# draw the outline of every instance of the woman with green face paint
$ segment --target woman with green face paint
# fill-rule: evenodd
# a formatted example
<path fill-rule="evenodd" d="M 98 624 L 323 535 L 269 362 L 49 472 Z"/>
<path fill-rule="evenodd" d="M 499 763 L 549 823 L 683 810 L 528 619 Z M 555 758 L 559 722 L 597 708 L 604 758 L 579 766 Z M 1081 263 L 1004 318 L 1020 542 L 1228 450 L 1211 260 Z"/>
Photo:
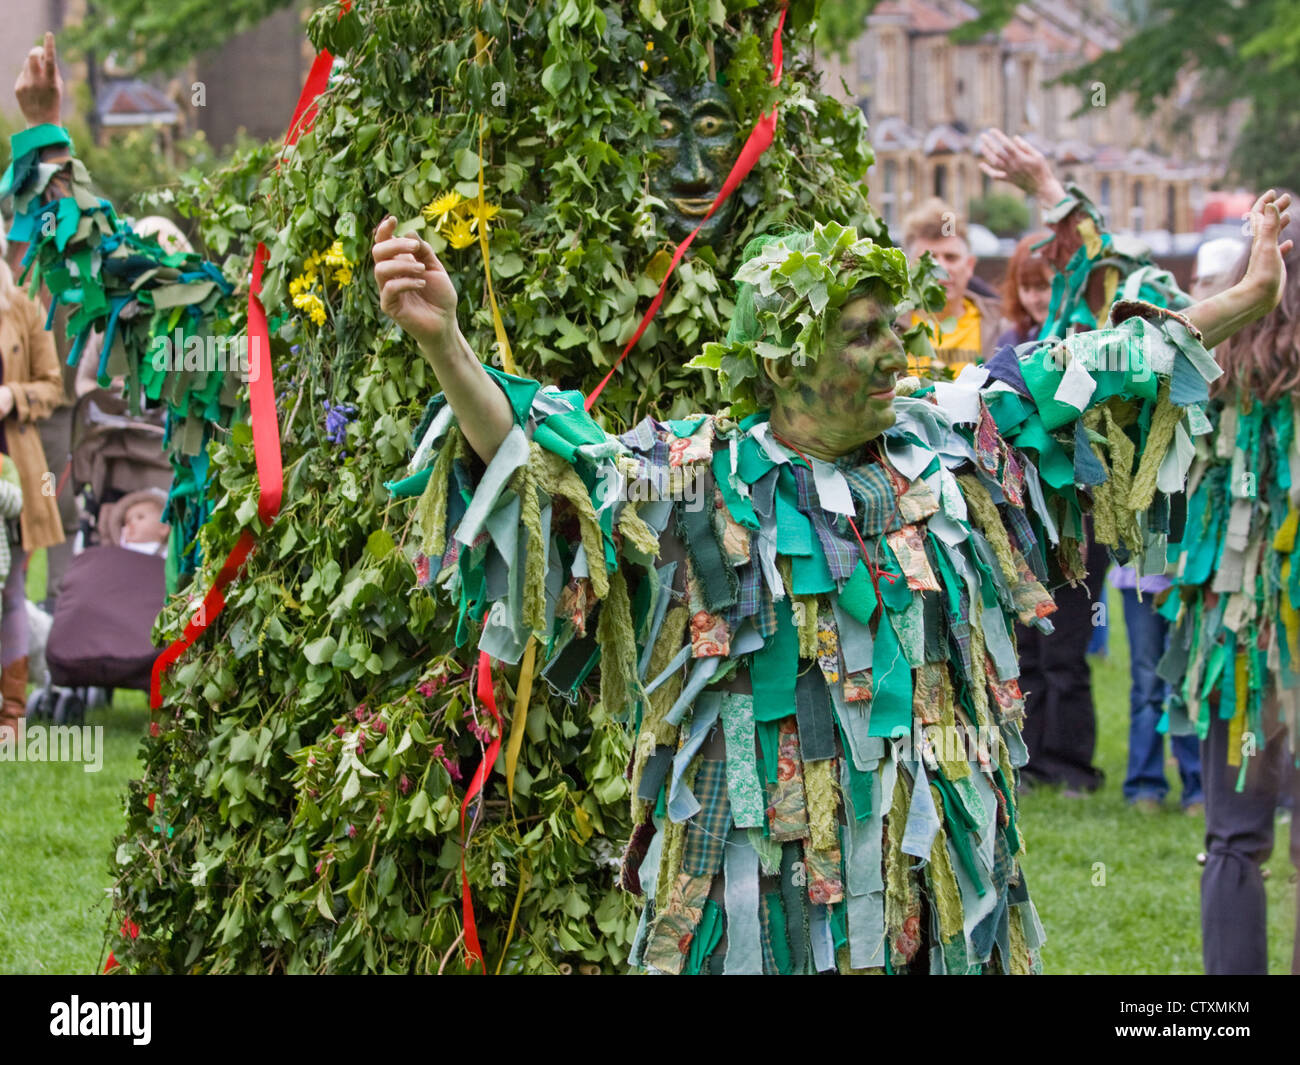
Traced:
<path fill-rule="evenodd" d="M 1024 757 L 1013 621 L 1048 627 L 1053 605 L 1046 587 L 1077 566 L 1069 551 L 1085 506 L 1104 511 L 1132 547 L 1141 509 L 1168 503 L 1154 483 L 1165 434 L 1186 415 L 1168 400 L 1168 378 L 1204 383 L 1218 372 L 1204 348 L 1273 306 L 1281 272 L 1276 236 L 1287 204 L 1264 197 L 1256 207 L 1256 262 L 1236 290 L 1178 316 L 1140 304 L 1117 304 L 1113 325 L 901 395 L 903 346 L 925 344 L 919 333 L 900 339 L 889 326 L 900 313 L 931 304 L 931 284 L 901 256 L 835 224 L 755 243 L 736 279 L 743 283 L 728 338 L 694 360 L 718 373 L 728 410 L 664 424 L 648 419 L 618 438 L 605 433 L 583 409 L 582 397 L 484 367 L 459 335 L 455 287 L 430 248 L 381 224 L 373 252 L 382 305 L 416 340 L 445 389 L 430 405 L 410 472 L 427 486 L 417 506 L 416 571 L 451 592 L 490 657 L 513 665 L 533 643 L 552 689 L 628 724 L 634 831 L 622 860 L 622 884 L 645 900 L 629 966 L 663 973 L 1036 972 L 1043 934 L 1020 869 L 1015 786 Z M 1085 411 L 1096 411 L 1108 434 L 1084 432 Z M 1116 424 L 1115 411 L 1146 407 L 1150 415 Z M 1104 484 L 1144 485 L 1151 493 L 1104 492 Z"/>

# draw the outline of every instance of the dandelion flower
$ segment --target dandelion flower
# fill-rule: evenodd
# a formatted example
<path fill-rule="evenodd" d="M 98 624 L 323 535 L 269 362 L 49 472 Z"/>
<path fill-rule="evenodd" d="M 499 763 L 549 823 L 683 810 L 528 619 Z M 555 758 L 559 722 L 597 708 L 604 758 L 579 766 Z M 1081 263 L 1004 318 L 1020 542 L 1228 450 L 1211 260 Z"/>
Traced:
<path fill-rule="evenodd" d="M 463 249 L 473 244 L 477 240 L 473 232 L 470 218 L 460 217 L 454 220 L 450 228 L 442 230 L 442 234 L 454 249 Z"/>
<path fill-rule="evenodd" d="M 451 190 L 438 197 L 423 208 L 422 213 L 427 221 L 433 222 L 437 219 L 437 224 L 441 226 L 449 214 L 461 205 L 463 198 L 457 191 Z"/>

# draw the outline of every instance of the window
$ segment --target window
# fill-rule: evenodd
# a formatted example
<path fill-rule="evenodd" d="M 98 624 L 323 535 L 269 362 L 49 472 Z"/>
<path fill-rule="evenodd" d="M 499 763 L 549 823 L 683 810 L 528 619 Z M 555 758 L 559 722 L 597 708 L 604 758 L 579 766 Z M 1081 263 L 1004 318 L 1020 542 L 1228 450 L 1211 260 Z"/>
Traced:
<path fill-rule="evenodd" d="M 883 169 L 883 191 L 881 197 L 882 214 L 887 226 L 892 229 L 895 227 L 897 214 L 897 163 L 892 159 L 884 160 Z"/>

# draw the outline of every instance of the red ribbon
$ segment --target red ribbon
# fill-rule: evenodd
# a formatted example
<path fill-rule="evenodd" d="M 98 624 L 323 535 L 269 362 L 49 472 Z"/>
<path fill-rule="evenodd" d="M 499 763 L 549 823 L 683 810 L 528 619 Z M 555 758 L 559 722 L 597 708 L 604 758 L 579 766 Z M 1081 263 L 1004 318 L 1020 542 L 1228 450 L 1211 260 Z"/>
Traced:
<path fill-rule="evenodd" d="M 597 398 L 631 350 L 635 347 L 656 315 L 663 301 L 668 282 L 683 256 L 701 229 L 748 175 L 757 161 L 771 144 L 774 137 L 778 108 L 774 106 L 771 112 L 760 118 L 749 135 L 719 193 L 701 222 L 678 247 L 655 296 L 635 333 L 625 347 L 613 366 L 584 402 L 584 409 L 590 412 Z M 780 82 L 783 66 L 782 34 L 788 9 L 782 8 L 773 40 L 772 55 L 773 75 L 771 83 L 774 87 Z"/>
<path fill-rule="evenodd" d="M 469 804 L 481 791 L 498 757 L 501 745 L 502 719 L 497 706 L 491 674 L 491 659 L 486 651 L 481 651 L 478 664 L 477 699 L 489 710 L 496 722 L 496 737 L 492 740 L 472 777 L 462 802 L 461 819 L 462 855 L 461 854 L 463 927 L 466 950 L 471 962 L 477 961 L 486 975 L 486 966 L 477 931 L 470 887 L 466 870 L 465 855 L 468 842 L 465 832 L 466 815 Z"/>
<path fill-rule="evenodd" d="M 279 513 L 283 494 L 283 469 L 271 363 L 269 325 L 261 298 L 262 280 L 269 253 L 264 243 L 258 242 L 254 257 L 247 309 L 249 356 L 255 371 L 249 375 L 250 419 L 259 485 L 258 519 L 268 527 Z M 156 711 L 163 706 L 161 687 L 163 675 L 198 638 L 225 608 L 225 589 L 235 579 L 256 543 L 252 531 L 245 528 L 179 640 L 173 641 L 154 661 L 151 678 L 151 707 Z M 317 113 L 317 100 L 327 87 L 334 56 L 326 50 L 319 53 L 310 69 L 284 139 L 285 148 L 292 145 L 313 126 Z M 344 0 L 340 17 L 350 9 L 352 0 Z"/>

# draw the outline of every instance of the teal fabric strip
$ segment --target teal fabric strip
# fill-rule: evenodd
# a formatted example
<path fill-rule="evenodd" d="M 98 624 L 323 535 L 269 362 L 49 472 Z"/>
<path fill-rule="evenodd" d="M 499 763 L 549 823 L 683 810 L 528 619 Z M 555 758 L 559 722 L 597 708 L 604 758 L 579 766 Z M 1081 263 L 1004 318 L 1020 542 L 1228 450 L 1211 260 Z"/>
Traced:
<path fill-rule="evenodd" d="M 707 899 L 703 905 L 701 922 L 691 941 L 687 959 L 683 971 L 684 975 L 700 975 L 721 940 L 723 931 L 722 909 L 713 899 Z"/>
<path fill-rule="evenodd" d="M 765 820 L 765 798 L 757 767 L 755 725 L 752 694 L 727 692 L 722 697 L 721 712 L 726 750 L 727 789 L 735 825 L 739 828 L 762 828 Z"/>
<path fill-rule="evenodd" d="M 795 712 L 795 687 L 798 670 L 798 634 L 793 622 L 789 601 L 782 599 L 774 603 L 777 620 L 777 630 L 766 642 L 763 648 L 753 654 L 751 662 L 751 679 L 754 697 L 754 712 L 756 721 L 773 721 Z"/>
<path fill-rule="evenodd" d="M 724 900 L 726 919 L 727 950 L 724 971 L 727 975 L 762 975 L 762 959 L 758 856 L 743 829 L 733 829 L 729 835 L 724 868 L 725 881 Z"/>
<path fill-rule="evenodd" d="M 878 604 L 878 599 L 868 570 L 864 561 L 859 560 L 851 576 L 839 592 L 836 600 L 838 607 L 864 626 L 868 626 Z"/>
<path fill-rule="evenodd" d="M 729 449 L 721 449 L 714 452 L 712 463 L 715 480 L 730 515 L 735 522 L 752 530 L 759 529 L 759 522 L 751 500 L 739 494 L 731 480 Z"/>
<path fill-rule="evenodd" d="M 905 735 L 910 731 L 912 711 L 912 670 L 904 655 L 888 611 L 883 614 L 876 633 L 873 661 L 873 691 L 868 735 L 878 737 L 890 737 L 900 732 Z"/>
<path fill-rule="evenodd" d="M 778 552 L 792 557 L 812 555 L 814 536 L 810 520 L 799 511 L 797 504 L 797 489 L 793 474 L 787 464 L 782 466 L 778 475 L 775 505 L 777 527 L 776 540 Z"/>

